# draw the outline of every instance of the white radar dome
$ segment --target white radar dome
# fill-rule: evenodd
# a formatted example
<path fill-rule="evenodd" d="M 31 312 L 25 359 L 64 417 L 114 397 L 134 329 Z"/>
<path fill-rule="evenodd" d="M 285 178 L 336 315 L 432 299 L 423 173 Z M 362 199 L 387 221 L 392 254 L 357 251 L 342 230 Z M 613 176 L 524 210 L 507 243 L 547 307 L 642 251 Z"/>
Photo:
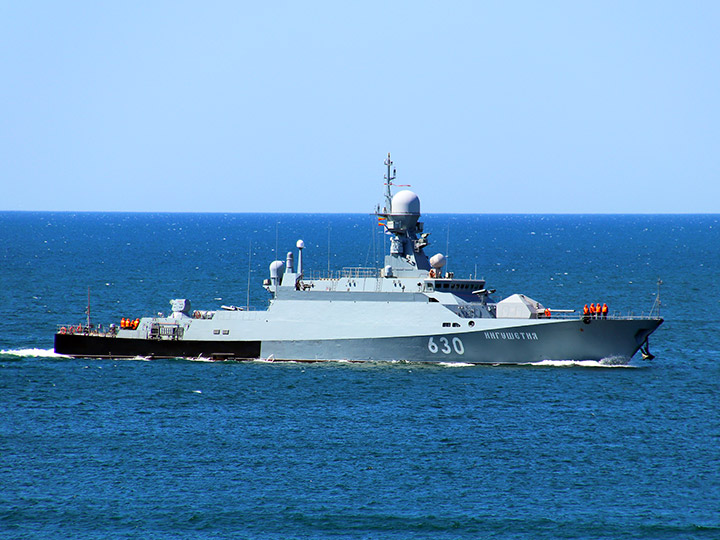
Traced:
<path fill-rule="evenodd" d="M 418 196 L 413 192 L 409 190 L 401 190 L 392 197 L 391 206 L 392 214 L 403 214 L 420 215 L 420 201 Z"/>
<path fill-rule="evenodd" d="M 303 249 L 305 247 L 304 242 L 303 240 L 298 240 L 296 244 L 296 247 L 299 249 Z"/>
<path fill-rule="evenodd" d="M 444 255 L 440 253 L 439 253 L 432 256 L 429 261 L 432 267 L 436 269 L 439 269 L 446 265 L 446 259 Z"/>

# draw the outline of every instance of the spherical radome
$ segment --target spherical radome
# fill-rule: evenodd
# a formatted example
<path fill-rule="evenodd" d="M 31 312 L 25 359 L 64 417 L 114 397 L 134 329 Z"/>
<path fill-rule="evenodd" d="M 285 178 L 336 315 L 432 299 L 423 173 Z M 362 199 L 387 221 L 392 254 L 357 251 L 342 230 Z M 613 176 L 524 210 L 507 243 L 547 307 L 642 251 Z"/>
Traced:
<path fill-rule="evenodd" d="M 446 263 L 446 259 L 444 255 L 440 253 L 437 253 L 431 257 L 429 261 L 432 267 L 438 269 L 442 268 Z"/>
<path fill-rule="evenodd" d="M 420 201 L 418 196 L 413 192 L 409 190 L 402 190 L 394 195 L 391 202 L 392 214 L 413 214 L 420 215 Z"/>

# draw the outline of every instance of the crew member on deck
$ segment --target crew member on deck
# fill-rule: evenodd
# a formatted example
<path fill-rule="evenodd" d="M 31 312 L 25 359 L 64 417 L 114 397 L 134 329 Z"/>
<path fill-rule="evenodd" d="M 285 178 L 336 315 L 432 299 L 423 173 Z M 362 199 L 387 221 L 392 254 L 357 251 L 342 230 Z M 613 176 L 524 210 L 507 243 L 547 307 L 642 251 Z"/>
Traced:
<path fill-rule="evenodd" d="M 590 312 L 590 317 L 593 318 L 595 317 L 595 304 L 591 302 L 589 310 Z"/>
<path fill-rule="evenodd" d="M 608 309 L 608 307 L 606 303 L 603 303 L 602 308 L 602 317 L 603 319 L 607 319 Z"/>
<path fill-rule="evenodd" d="M 583 310 L 583 314 L 584 316 L 588 316 L 589 314 L 589 308 L 587 304 L 585 304 Z"/>

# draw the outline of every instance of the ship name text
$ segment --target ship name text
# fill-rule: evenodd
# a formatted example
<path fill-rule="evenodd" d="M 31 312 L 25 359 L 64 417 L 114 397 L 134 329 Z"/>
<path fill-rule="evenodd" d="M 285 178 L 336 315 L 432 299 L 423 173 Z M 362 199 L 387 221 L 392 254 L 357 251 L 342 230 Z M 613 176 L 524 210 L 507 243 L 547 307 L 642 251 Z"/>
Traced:
<path fill-rule="evenodd" d="M 484 332 L 485 339 L 494 340 L 538 340 L 539 338 L 535 332 L 507 332 L 489 331 Z"/>

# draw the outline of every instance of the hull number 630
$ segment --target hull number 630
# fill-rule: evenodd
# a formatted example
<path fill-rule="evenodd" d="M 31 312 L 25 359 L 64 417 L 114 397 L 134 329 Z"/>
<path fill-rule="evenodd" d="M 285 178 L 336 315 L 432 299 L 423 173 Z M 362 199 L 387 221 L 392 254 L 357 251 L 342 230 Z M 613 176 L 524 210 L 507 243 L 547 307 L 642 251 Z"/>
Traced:
<path fill-rule="evenodd" d="M 459 355 L 464 355 L 464 347 L 460 338 L 454 336 L 451 341 L 446 337 L 438 337 L 436 342 L 434 337 L 430 337 L 428 341 L 428 350 L 434 354 L 440 352 L 444 354 L 449 354 L 454 351 Z"/>

